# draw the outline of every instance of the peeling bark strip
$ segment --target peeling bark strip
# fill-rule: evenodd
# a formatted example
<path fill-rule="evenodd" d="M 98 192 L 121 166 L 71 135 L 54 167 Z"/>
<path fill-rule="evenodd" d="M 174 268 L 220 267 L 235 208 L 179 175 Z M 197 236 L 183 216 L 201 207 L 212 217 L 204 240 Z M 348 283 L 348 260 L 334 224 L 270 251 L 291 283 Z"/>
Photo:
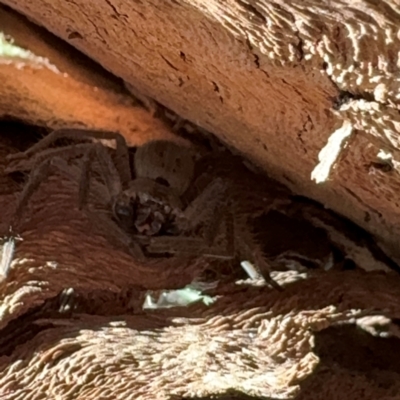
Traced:
<path fill-rule="evenodd" d="M 321 151 L 318 156 L 319 160 L 319 164 L 315 167 L 311 174 L 311 178 L 317 183 L 322 183 L 326 181 L 329 177 L 332 168 L 336 162 L 339 156 L 343 146 L 343 142 L 351 135 L 352 131 L 352 126 L 350 122 L 346 120 L 344 120 L 343 126 L 334 132 L 333 132 L 326 145 Z"/>
<path fill-rule="evenodd" d="M 398 105 L 399 81 L 396 74 L 400 47 L 397 31 L 400 18 L 400 9 L 396 0 L 383 0 L 379 2 L 360 1 L 355 8 L 351 0 L 336 2 L 329 0 L 266 1 L 231 0 L 223 3 L 216 0 L 180 0 L 172 2 L 88 1 L 5 0 L 1 1 L 30 17 L 96 60 L 144 95 L 155 99 L 180 115 L 219 135 L 221 139 L 237 148 L 276 177 L 287 181 L 295 191 L 310 196 L 346 216 L 376 235 L 388 245 L 393 253 L 400 256 L 392 235 L 400 235 L 400 202 L 396 201 L 400 179 L 399 173 L 380 171 L 372 176 L 365 166 L 374 162 L 380 150 L 391 150 L 395 161 L 399 160 L 398 143 L 399 120 Z M 344 120 L 349 120 L 355 131 L 326 183 L 318 186 L 310 180 L 310 174 L 318 162 L 318 155 L 332 133 L 342 126 Z M 376 144 L 371 149 L 370 140 Z"/>
<path fill-rule="evenodd" d="M 14 235 L 10 229 L 10 233 L 6 236 L 0 239 L 1 242 L 0 247 L 1 248 L 0 255 L 0 281 L 6 279 L 13 261 L 14 257 L 16 243 L 22 239 L 18 235 Z"/>
<path fill-rule="evenodd" d="M 15 246 L 15 238 L 11 237 L 10 237 L 3 239 L 3 241 L 0 260 L 0 279 L 2 280 L 6 278 L 12 262 L 14 256 Z"/>

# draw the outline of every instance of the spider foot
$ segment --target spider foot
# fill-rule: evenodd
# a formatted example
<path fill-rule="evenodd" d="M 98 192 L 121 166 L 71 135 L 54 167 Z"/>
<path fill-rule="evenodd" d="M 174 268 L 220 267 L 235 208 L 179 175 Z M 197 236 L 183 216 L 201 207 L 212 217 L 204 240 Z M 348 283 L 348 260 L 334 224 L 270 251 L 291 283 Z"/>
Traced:
<path fill-rule="evenodd" d="M 270 273 L 265 274 L 266 276 L 263 275 L 258 268 L 248 261 L 242 261 L 241 264 L 242 267 L 252 281 L 262 281 L 266 283 L 273 288 L 279 291 L 283 291 L 283 288 L 268 274 Z"/>

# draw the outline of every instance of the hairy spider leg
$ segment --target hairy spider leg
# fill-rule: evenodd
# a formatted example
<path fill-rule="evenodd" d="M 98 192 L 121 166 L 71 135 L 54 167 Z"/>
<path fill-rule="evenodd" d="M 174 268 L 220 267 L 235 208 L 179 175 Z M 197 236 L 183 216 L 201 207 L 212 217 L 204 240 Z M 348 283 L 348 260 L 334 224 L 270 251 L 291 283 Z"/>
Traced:
<path fill-rule="evenodd" d="M 100 172 L 108 192 L 108 202 L 111 206 L 116 197 L 121 193 L 123 189 L 121 177 L 110 155 L 102 144 L 96 143 L 90 147 L 84 156 L 81 177 L 79 185 L 79 208 L 82 209 L 86 206 L 87 199 L 91 184 L 90 173 L 93 161 L 96 157 L 100 166 Z M 88 215 L 97 227 L 102 229 L 104 234 L 106 232 L 108 237 L 115 238 L 122 237 L 128 240 L 128 244 L 125 239 L 125 243 L 129 250 L 130 254 L 141 261 L 145 261 L 145 256 L 138 242 L 129 238 L 125 232 L 108 216 L 97 214 L 97 216 L 89 211 L 85 210 Z"/>
<path fill-rule="evenodd" d="M 91 183 L 90 173 L 94 159 L 97 158 L 100 166 L 100 172 L 108 191 L 109 196 L 108 201 L 111 203 L 123 189 L 121 177 L 110 155 L 105 147 L 99 143 L 94 143 L 88 149 L 83 158 L 83 162 L 82 171 L 79 188 L 79 208 L 81 209 L 85 206 Z"/>
<path fill-rule="evenodd" d="M 245 260 L 250 262 L 258 271 L 268 284 L 277 290 L 283 291 L 282 287 L 275 281 L 270 277 L 269 272 L 271 268 L 259 244 L 251 231 L 248 223 L 244 222 L 240 224 L 240 229 L 235 229 L 235 236 L 236 234 L 235 242 L 238 248 L 238 252 L 241 260 Z"/>
<path fill-rule="evenodd" d="M 93 145 L 85 142 L 84 144 L 79 144 L 58 148 L 54 148 L 46 149 L 40 152 L 35 154 L 30 159 L 17 158 L 11 159 L 11 156 L 23 154 L 22 153 L 18 153 L 8 156 L 10 161 L 5 169 L 5 173 L 11 173 L 19 171 L 30 171 L 35 168 L 45 160 L 58 156 L 69 157 L 75 157 L 84 154 L 88 147 Z"/>
<path fill-rule="evenodd" d="M 146 249 L 149 254 L 161 254 L 165 253 L 176 254 L 185 254 L 193 256 L 199 256 L 204 254 L 206 246 L 203 238 L 196 237 L 174 236 L 156 236 L 147 239 L 143 238 L 143 244 L 149 243 Z"/>
<path fill-rule="evenodd" d="M 106 236 L 110 241 L 116 245 L 122 245 L 132 256 L 140 261 L 144 261 L 145 257 L 139 243 L 134 240 L 114 222 L 111 219 L 109 214 L 100 212 L 95 213 L 85 208 L 85 213 L 95 227 Z M 54 166 L 65 176 L 73 181 L 77 181 L 80 175 L 80 168 L 75 165 L 69 165 L 65 160 L 60 157 L 54 157 L 51 161 Z M 103 185 L 95 181 L 91 188 L 94 192 L 97 198 L 101 198 L 103 199 L 107 197 Z"/>
<path fill-rule="evenodd" d="M 254 236 L 246 224 L 240 224 L 240 230 L 235 228 L 235 219 L 233 215 L 233 204 L 229 201 L 226 206 L 225 210 L 221 210 L 219 222 L 216 224 L 220 226 L 223 221 L 225 222 L 225 233 L 226 249 L 210 245 L 202 238 L 198 238 L 179 236 L 166 236 L 154 237 L 150 239 L 150 244 L 146 249 L 151 253 L 185 253 L 194 256 L 200 256 L 218 259 L 233 260 L 236 258 L 236 245 L 240 260 L 246 260 L 250 261 L 270 286 L 279 291 L 283 291 L 282 287 L 275 281 L 269 275 L 270 266 Z"/>
<path fill-rule="evenodd" d="M 225 201 L 227 185 L 222 178 L 216 178 L 209 183 L 188 205 L 183 212 L 183 218 L 177 220 L 177 225 L 179 230 L 182 234 L 179 236 L 158 236 L 150 238 L 147 250 L 151 253 L 187 253 L 193 255 L 202 255 L 208 257 L 223 259 L 232 259 L 234 256 L 234 250 L 233 237 L 231 232 L 226 232 L 225 237 L 228 243 L 226 250 L 213 246 L 216 237 L 220 229 L 222 221 L 226 220 L 226 229 L 231 230 L 232 223 L 228 222 L 232 218 L 231 207 L 231 203 Z M 204 232 L 204 237 L 195 237 L 187 236 L 194 232 L 198 226 L 206 221 Z"/>
<path fill-rule="evenodd" d="M 235 247 L 234 242 L 232 214 L 229 209 L 230 207 L 225 208 L 227 209 L 221 211 L 221 217 L 218 222 L 218 229 L 219 229 L 223 221 L 225 224 L 225 231 L 223 232 L 226 243 L 226 249 L 213 245 L 214 243 L 208 244 L 205 237 L 169 236 L 159 236 L 148 238 L 147 241 L 148 245 L 145 249 L 151 254 L 169 253 L 174 254 L 188 254 L 192 256 L 201 256 L 225 260 L 232 260 L 235 256 Z M 217 229 L 216 233 L 220 233 Z"/>
<path fill-rule="evenodd" d="M 14 214 L 12 226 L 17 225 L 22 215 L 22 210 L 24 209 L 30 198 L 40 185 L 49 175 L 51 168 L 51 159 L 44 159 L 36 168 L 32 169 L 27 182 L 18 199 L 16 209 Z"/>
<path fill-rule="evenodd" d="M 18 162 L 18 166 L 12 164 L 4 170 L 7 173 L 29 169 L 31 170 L 28 181 L 23 190 L 18 201 L 15 213 L 16 216 L 20 215 L 23 209 L 26 205 L 33 194 L 44 180 L 48 177 L 51 167 L 55 165 L 60 156 L 76 156 L 90 152 L 92 147 L 97 146 L 90 143 L 81 143 L 76 145 L 53 149 L 47 149 L 35 155 L 32 160 L 21 160 Z"/>
<path fill-rule="evenodd" d="M 188 204 L 183 213 L 184 218 L 177 221 L 178 228 L 185 232 L 189 232 L 195 230 L 201 223 L 210 221 L 215 215 L 216 210 L 223 204 L 226 195 L 227 185 L 222 178 L 215 178 L 206 186 L 204 190 Z M 212 222 L 209 226 L 209 230 L 206 234 L 207 239 L 212 242 L 214 238 L 219 226 L 214 226 Z"/>
<path fill-rule="evenodd" d="M 99 161 L 102 175 L 110 195 L 117 193 L 119 185 L 128 185 L 131 177 L 128 148 L 124 137 L 118 133 L 103 131 L 94 131 L 78 129 L 59 129 L 51 133 L 26 151 L 10 155 L 6 158 L 11 162 L 5 171 L 9 173 L 22 170 L 31 170 L 30 177 L 23 191 L 17 204 L 17 210 L 14 218 L 19 219 L 22 211 L 32 195 L 39 186 L 49 175 L 51 166 L 55 165 L 68 176 L 71 180 L 76 181 L 82 172 L 84 176 L 80 181 L 79 196 L 80 206 L 84 203 L 89 188 L 85 189 L 85 182 L 90 181 L 83 178 L 89 174 L 90 166 L 90 159 L 94 150 Z M 102 226 L 105 231 L 114 238 L 124 238 L 124 244 L 128 245 L 129 252 L 138 259 L 143 260 L 144 256 L 139 244 L 133 241 L 112 221 L 110 217 L 92 213 L 87 210 L 87 215 L 91 218 L 92 222 L 96 221 L 98 226 Z M 76 139 L 93 138 L 111 140 L 116 140 L 116 149 L 115 166 L 106 150 L 101 144 L 93 143 L 80 143 L 57 148 L 46 148 L 57 140 L 62 138 Z M 84 154 L 84 171 L 71 171 L 75 168 L 57 155 L 76 156 Z M 101 193 L 102 198 L 106 198 L 105 190 L 99 190 L 101 185 L 97 185 L 97 191 Z"/>
<path fill-rule="evenodd" d="M 228 254 L 234 254 L 235 248 L 234 244 L 234 240 L 233 209 L 233 205 L 231 201 L 226 199 L 226 190 L 221 190 L 219 194 L 214 201 L 214 207 L 210 207 L 213 214 L 208 215 L 206 220 L 210 221 L 206 227 L 204 236 L 207 244 L 211 247 L 214 242 L 216 237 L 220 230 L 221 223 L 225 222 L 226 229 L 227 251 Z M 223 188 L 226 189 L 226 186 Z"/>
<path fill-rule="evenodd" d="M 116 146 L 116 167 L 121 178 L 122 186 L 127 186 L 131 178 L 128 147 L 125 138 L 120 134 L 116 132 L 106 131 L 97 131 L 84 129 L 62 128 L 53 131 L 27 150 L 24 152 L 8 155 L 7 160 L 25 159 L 43 151 L 57 140 L 62 138 L 78 140 L 83 139 L 92 139 L 115 140 Z M 72 147 L 75 145 L 63 147 L 64 151 L 66 147 Z"/>

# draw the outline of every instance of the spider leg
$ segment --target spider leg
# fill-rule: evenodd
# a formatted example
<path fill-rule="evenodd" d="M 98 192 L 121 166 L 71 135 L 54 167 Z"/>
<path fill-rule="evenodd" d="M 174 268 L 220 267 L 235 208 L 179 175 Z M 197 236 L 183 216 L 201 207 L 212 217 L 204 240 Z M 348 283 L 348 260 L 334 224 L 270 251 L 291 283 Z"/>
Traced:
<path fill-rule="evenodd" d="M 90 169 L 92 165 L 93 159 L 95 154 L 91 148 L 84 154 L 82 162 L 82 168 L 80 181 L 79 186 L 79 209 L 82 210 L 87 203 L 87 199 L 90 188 Z"/>
<path fill-rule="evenodd" d="M 58 171 L 62 173 L 64 176 L 72 181 L 79 183 L 79 208 L 82 209 L 81 202 L 81 197 L 85 196 L 83 200 L 85 203 L 87 199 L 87 195 L 89 191 L 88 187 L 85 188 L 83 195 L 81 193 L 81 186 L 85 185 L 81 183 L 86 179 L 82 178 L 82 174 L 87 173 L 84 171 L 85 167 L 89 168 L 85 163 L 85 158 L 90 151 L 90 147 L 94 146 L 90 144 L 87 146 L 90 146 L 85 154 L 82 167 L 74 164 L 68 164 L 64 158 L 60 157 L 53 157 L 50 161 L 52 166 L 56 167 Z M 106 202 L 110 200 L 108 196 L 109 194 L 107 188 L 104 188 L 104 185 L 97 181 L 94 181 L 91 186 L 97 199 L 105 199 Z M 87 182 L 87 187 L 89 184 L 89 179 Z"/>
<path fill-rule="evenodd" d="M 204 241 L 202 238 L 179 236 L 157 236 L 149 239 L 149 244 L 147 247 L 148 252 L 153 254 L 162 253 L 172 253 L 189 254 L 195 256 L 199 256 L 204 254 L 206 246 Z"/>
<path fill-rule="evenodd" d="M 177 254 L 185 254 L 193 256 L 202 256 L 217 259 L 226 260 L 230 260 L 233 258 L 233 254 L 227 252 L 220 248 L 214 247 L 209 247 L 202 238 L 195 238 L 180 236 L 160 236 L 151 238 L 149 242 L 150 243 L 146 248 L 149 254 L 160 254 L 164 253 Z"/>
<path fill-rule="evenodd" d="M 109 200 L 122 191 L 122 178 L 120 173 L 107 150 L 107 148 L 100 143 L 81 143 L 62 147 L 40 150 L 47 145 L 52 144 L 46 137 L 24 153 L 11 154 L 10 159 L 15 156 L 4 172 L 9 173 L 16 171 L 29 169 L 33 170 L 47 159 L 57 159 L 61 156 L 66 157 L 76 157 L 83 154 L 83 163 L 79 188 L 79 206 L 81 209 L 85 205 L 91 182 L 90 175 L 92 164 L 96 157 L 99 162 L 101 175 L 104 180 L 109 193 Z M 53 141 L 62 136 L 63 131 L 55 131 L 58 135 L 52 134 L 49 135 Z M 30 160 L 19 158 L 21 154 L 33 155 Z M 67 173 L 69 167 L 63 164 L 58 161 L 59 166 Z M 130 176 L 130 168 L 128 162 L 127 169 L 122 173 Z"/>
<path fill-rule="evenodd" d="M 21 218 L 22 212 L 29 200 L 33 194 L 44 180 L 49 176 L 51 168 L 51 160 L 45 160 L 32 170 L 30 174 L 27 182 L 18 199 L 14 215 L 14 220 L 12 225 L 17 225 Z"/>
<path fill-rule="evenodd" d="M 76 157 L 81 155 L 86 152 L 88 147 L 93 145 L 89 143 L 71 145 L 63 147 L 53 148 L 43 150 L 32 157 L 28 159 L 20 157 L 21 153 L 12 154 L 8 156 L 9 162 L 5 169 L 5 173 L 11 173 L 19 171 L 26 171 L 34 169 L 38 165 L 48 159 L 60 156 L 67 157 Z M 16 156 L 13 159 L 12 156 Z"/>
<path fill-rule="evenodd" d="M 85 213 L 88 217 L 91 223 L 113 243 L 118 246 L 123 246 L 132 256 L 141 261 L 145 260 L 144 254 L 138 242 L 134 240 L 129 236 L 115 223 L 111 220 L 110 216 L 100 212 L 95 213 L 85 209 Z M 47 178 L 52 167 L 56 168 L 67 178 L 73 181 L 77 181 L 81 171 L 79 167 L 75 165 L 69 165 L 62 157 L 56 157 L 46 160 L 31 173 L 32 176 L 31 183 L 26 185 L 24 192 L 29 193 L 26 195 L 22 195 L 20 200 L 22 200 L 21 209 L 26 203 L 42 181 Z M 94 181 L 93 188 L 96 196 L 102 198 L 106 197 L 104 186 L 98 182 Z"/>
<path fill-rule="evenodd" d="M 16 160 L 25 159 L 41 152 L 52 144 L 57 140 L 63 138 L 79 140 L 86 139 L 115 140 L 116 146 L 116 167 L 120 175 L 123 186 L 127 185 L 131 179 L 128 148 L 125 139 L 121 134 L 115 132 L 105 131 L 96 131 L 81 129 L 66 128 L 64 129 L 57 129 L 42 139 L 33 146 L 24 152 L 9 155 L 7 157 L 9 161 Z"/>
<path fill-rule="evenodd" d="M 236 229 L 236 241 L 241 261 L 248 261 L 257 269 L 261 276 L 265 278 L 266 282 L 275 289 L 281 291 L 283 290 L 281 286 L 270 277 L 269 272 L 271 268 L 261 248 L 250 229 L 246 221 L 240 224 L 240 229 Z"/>
<path fill-rule="evenodd" d="M 81 178 L 79 188 L 79 208 L 82 209 L 86 204 L 87 196 L 90 189 L 90 172 L 95 156 L 100 164 L 100 172 L 103 179 L 108 190 L 108 200 L 111 201 L 123 190 L 122 185 L 121 177 L 110 155 L 102 144 L 98 143 L 95 143 L 88 149 L 83 158 L 83 162 Z"/>
<path fill-rule="evenodd" d="M 226 249 L 208 244 L 207 239 L 199 238 L 176 236 L 164 236 L 154 237 L 150 239 L 150 244 L 146 249 L 151 253 L 186 253 L 195 256 L 211 257 L 212 258 L 230 260 L 235 259 L 236 250 L 235 246 L 239 247 L 237 248 L 241 261 L 246 260 L 250 261 L 270 286 L 279 291 L 283 290 L 279 284 L 272 279 L 269 275 L 270 266 L 254 236 L 248 226 L 247 222 L 240 224 L 240 230 L 236 229 L 233 211 L 234 213 L 233 204 L 229 201 L 225 210 L 220 210 L 219 214 L 221 217 L 216 219 L 215 223 L 210 230 L 214 236 L 208 238 L 213 242 L 218 233 L 218 229 L 223 220 L 225 223 L 225 233 Z"/>
<path fill-rule="evenodd" d="M 211 231 L 213 236 L 208 238 L 198 237 L 176 236 L 160 236 L 148 238 L 148 245 L 146 249 L 151 253 L 156 253 L 188 254 L 194 256 L 201 256 L 225 260 L 233 260 L 235 253 L 235 241 L 233 231 L 233 216 L 231 210 L 230 203 L 225 210 L 221 210 L 221 217 L 214 223 L 209 225 L 213 225 Z M 225 249 L 218 246 L 213 246 L 214 240 L 219 232 L 219 229 L 223 220 L 225 224 L 224 240 L 226 243 L 226 247 Z"/>
<path fill-rule="evenodd" d="M 227 244 L 227 254 L 232 254 L 233 257 L 235 251 L 234 238 L 233 208 L 231 200 L 225 201 L 221 198 L 215 200 L 215 204 L 213 208 L 212 206 L 213 212 L 212 218 L 205 228 L 204 238 L 208 246 L 212 247 L 216 237 L 220 230 L 221 223 L 225 221 L 225 237 Z"/>
<path fill-rule="evenodd" d="M 109 241 L 117 246 L 121 246 L 129 252 L 131 256 L 138 260 L 144 262 L 146 258 L 142 249 L 138 241 L 128 235 L 111 219 L 109 215 L 105 215 L 98 212 L 94 213 L 86 210 L 86 214 L 91 222 Z"/>
<path fill-rule="evenodd" d="M 214 216 L 217 210 L 222 208 L 226 195 L 227 185 L 222 178 L 216 178 L 210 182 L 200 194 L 190 202 L 183 212 L 184 218 L 177 221 L 178 228 L 182 231 L 185 232 L 191 231 L 198 227 L 200 223 L 207 222 Z M 206 232 L 206 236 L 211 245 L 215 235 L 218 230 L 219 225 L 214 218 L 214 222 L 210 223 Z"/>
<path fill-rule="evenodd" d="M 19 197 L 14 215 L 15 222 L 18 222 L 26 205 L 33 194 L 38 188 L 43 181 L 47 179 L 54 167 L 58 169 L 68 176 L 72 181 L 76 181 L 79 174 L 76 167 L 72 165 L 68 165 L 64 159 L 63 159 L 55 154 L 60 154 L 62 149 L 51 149 L 58 151 L 53 151 L 50 158 L 40 159 L 40 162 L 32 166 L 27 183 L 25 185 Z M 84 148 L 83 144 L 79 149 L 81 153 L 88 145 Z"/>

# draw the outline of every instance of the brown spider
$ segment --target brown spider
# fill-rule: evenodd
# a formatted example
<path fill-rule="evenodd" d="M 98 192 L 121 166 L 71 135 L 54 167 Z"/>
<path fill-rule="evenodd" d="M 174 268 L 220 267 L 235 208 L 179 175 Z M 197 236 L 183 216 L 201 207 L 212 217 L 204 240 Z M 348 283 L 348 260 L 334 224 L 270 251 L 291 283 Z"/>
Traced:
<path fill-rule="evenodd" d="M 114 220 L 108 219 L 107 225 L 115 223 L 132 238 L 132 248 L 134 255 L 139 258 L 173 254 L 186 254 L 225 259 L 233 259 L 239 256 L 241 260 L 248 260 L 263 271 L 268 272 L 268 263 L 247 226 L 235 230 L 234 202 L 228 199 L 229 184 L 221 178 L 202 175 L 197 179 L 193 179 L 196 164 L 194 152 L 173 142 L 158 140 L 149 142 L 137 148 L 134 158 L 134 177 L 131 173 L 129 154 L 126 142 L 122 135 L 112 132 L 71 129 L 60 129 L 51 133 L 26 151 L 8 156 L 9 165 L 6 171 L 31 170 L 29 181 L 25 186 L 17 205 L 16 215 L 19 216 L 33 193 L 44 179 L 48 176 L 52 167 L 56 166 L 72 178 L 79 180 L 79 207 L 85 209 L 89 190 L 99 185 L 100 181 L 90 179 L 93 161 L 98 161 L 100 173 L 108 192 L 106 199 Z M 60 155 L 69 157 L 83 155 L 80 179 Z M 62 147 L 48 148 L 57 141 L 64 138 L 78 140 L 82 142 Z M 224 238 L 225 248 L 215 245 L 216 238 L 221 232 L 221 226 L 225 226 Z M 114 140 L 116 145 L 113 152 L 101 143 L 92 140 Z M 267 275 L 269 284 L 278 290 L 282 288 Z M 83 139 L 91 142 L 82 143 Z"/>

